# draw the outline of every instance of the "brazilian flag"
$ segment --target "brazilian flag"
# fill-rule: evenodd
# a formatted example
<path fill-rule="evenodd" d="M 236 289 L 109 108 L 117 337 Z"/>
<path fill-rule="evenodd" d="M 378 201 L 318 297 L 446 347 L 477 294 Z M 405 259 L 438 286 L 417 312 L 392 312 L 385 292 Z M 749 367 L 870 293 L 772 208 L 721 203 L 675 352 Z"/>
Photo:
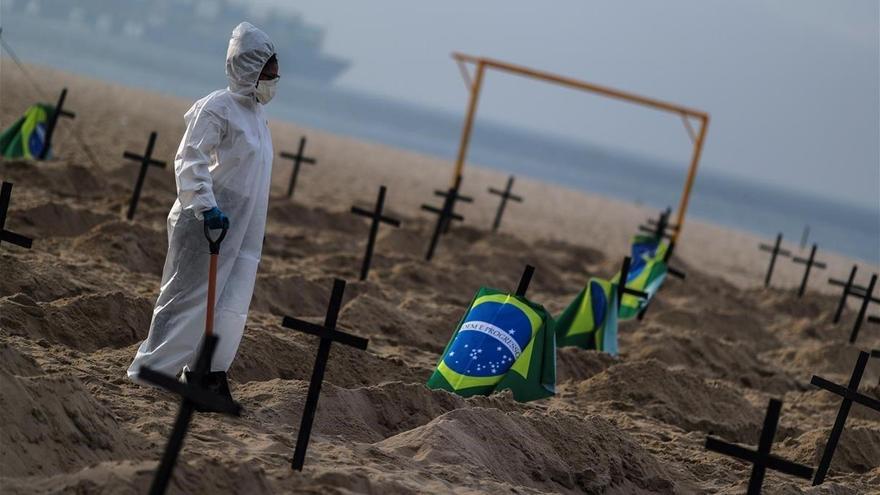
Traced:
<path fill-rule="evenodd" d="M 525 298 L 490 288 L 481 288 L 476 294 L 443 353 L 434 373 L 426 383 L 429 388 L 446 390 L 463 396 L 486 395 L 509 388 L 517 401 L 524 402 L 551 396 L 555 393 L 556 369 L 555 351 L 556 347 L 553 319 L 543 307 Z"/>
<path fill-rule="evenodd" d="M 624 293 L 619 310 L 619 318 L 625 320 L 631 319 L 644 309 L 653 297 L 659 290 L 667 275 L 667 265 L 664 258 L 669 245 L 658 241 L 654 236 L 638 235 L 634 237 L 631 252 L 632 261 L 626 282 L 626 287 L 648 293 L 648 298 L 644 299 Z M 620 272 L 611 281 L 619 284 Z"/>
<path fill-rule="evenodd" d="M 49 117 L 53 109 L 53 105 L 35 104 L 28 108 L 22 117 L 0 134 L 0 155 L 9 158 L 38 158 L 43 150 Z"/>
<path fill-rule="evenodd" d="M 592 278 L 576 297 L 572 303 L 565 309 L 556 321 L 555 328 L 557 342 L 559 347 L 576 346 L 585 349 L 597 350 L 614 355 L 618 354 L 617 331 L 618 322 L 617 289 L 617 284 L 600 278 Z"/>

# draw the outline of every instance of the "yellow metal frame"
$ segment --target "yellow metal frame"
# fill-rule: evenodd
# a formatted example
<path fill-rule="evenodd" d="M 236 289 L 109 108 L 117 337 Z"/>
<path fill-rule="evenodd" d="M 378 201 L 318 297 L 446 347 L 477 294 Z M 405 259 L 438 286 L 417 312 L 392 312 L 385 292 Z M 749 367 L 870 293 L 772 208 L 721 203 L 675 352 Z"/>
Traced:
<path fill-rule="evenodd" d="M 689 136 L 693 143 L 693 151 L 688 173 L 679 202 L 676 219 L 673 229 L 672 242 L 677 241 L 682 229 L 706 134 L 709 121 L 709 113 L 676 104 L 566 77 L 488 58 L 468 55 L 455 52 L 451 55 L 458 64 L 470 93 L 468 105 L 463 127 L 452 183 L 454 184 L 462 175 L 485 71 L 489 68 L 505 72 L 529 77 L 638 104 L 660 110 L 678 114 L 682 119 Z M 465 63 L 476 64 L 476 73 L 472 81 Z M 700 123 L 699 131 L 695 132 L 691 124 L 690 118 L 696 118 Z"/>

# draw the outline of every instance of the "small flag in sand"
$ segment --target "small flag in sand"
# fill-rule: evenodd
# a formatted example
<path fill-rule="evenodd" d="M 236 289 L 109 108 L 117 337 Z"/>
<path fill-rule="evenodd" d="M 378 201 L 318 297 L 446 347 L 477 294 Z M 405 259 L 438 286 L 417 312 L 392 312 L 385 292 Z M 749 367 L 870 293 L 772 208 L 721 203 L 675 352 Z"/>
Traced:
<path fill-rule="evenodd" d="M 782 402 L 772 398 L 769 403 L 762 430 L 757 451 L 752 450 L 708 436 L 705 445 L 706 449 L 743 460 L 753 464 L 752 471 L 747 491 L 747 495 L 760 495 L 766 471 L 770 469 L 801 478 L 810 479 L 813 474 L 813 469 L 809 467 L 783 459 L 771 453 L 772 442 L 777 428 Z"/>
<path fill-rule="evenodd" d="M 339 309 L 340 311 L 345 285 L 345 280 L 335 279 L 330 301 L 323 326 L 314 324 L 291 317 L 283 317 L 282 326 L 320 337 L 318 350 L 308 390 L 292 462 L 293 469 L 301 471 L 304 465 L 305 457 L 327 363 L 332 343 L 337 342 L 362 350 L 366 350 L 369 340 L 337 330 L 336 325 Z"/>
<path fill-rule="evenodd" d="M 157 132 L 153 131 L 150 134 L 144 155 L 140 155 L 127 151 L 122 154 L 124 158 L 140 162 L 140 168 L 138 176 L 132 196 L 127 214 L 127 219 L 132 220 L 136 211 L 146 174 L 149 166 L 155 166 L 161 168 L 166 168 L 166 162 L 153 159 L 152 155 L 157 136 Z"/>
<path fill-rule="evenodd" d="M 597 350 L 614 355 L 618 354 L 617 332 L 621 301 L 626 297 L 639 300 L 647 298 L 647 293 L 628 287 L 620 286 L 619 280 L 628 278 L 631 268 L 631 257 L 625 257 L 618 275 L 614 280 L 607 280 L 595 277 L 590 279 L 586 286 L 557 318 L 554 326 L 558 347 L 575 346 L 585 349 Z"/>
<path fill-rule="evenodd" d="M 666 261 L 666 254 L 671 246 L 650 236 L 638 235 L 634 237 L 631 249 L 631 264 L 625 275 L 622 271 L 612 279 L 613 284 L 625 278 L 625 288 L 643 292 L 645 296 L 622 293 L 619 303 L 619 317 L 624 320 L 634 318 L 647 307 L 647 305 L 656 294 L 664 282 L 669 271 Z"/>
<path fill-rule="evenodd" d="M 296 185 L 301 164 L 303 163 L 313 165 L 317 163 L 315 158 L 307 157 L 305 156 L 304 151 L 306 144 L 306 137 L 302 136 L 300 140 L 298 152 L 295 155 L 291 153 L 282 151 L 280 154 L 281 158 L 293 160 L 293 167 L 287 191 L 287 197 L 292 199 Z"/>
<path fill-rule="evenodd" d="M 866 352 L 860 352 L 847 387 L 838 385 L 815 375 L 811 378 L 811 384 L 841 396 L 843 399 L 839 408 L 838 414 L 827 441 L 813 481 L 814 486 L 823 483 L 828 472 L 836 448 L 842 433 L 853 402 L 859 403 L 880 413 L 880 400 L 874 399 L 858 392 L 859 385 L 870 355 Z"/>
<path fill-rule="evenodd" d="M 462 396 L 487 395 L 509 388 L 517 401 L 523 402 L 551 396 L 555 393 L 556 369 L 555 353 L 556 347 L 552 316 L 542 307 L 523 296 L 484 287 L 478 290 L 464 316 L 458 324 L 433 374 L 426 383 L 429 388 L 446 390 Z M 528 267 L 522 279 L 530 278 Z M 528 283 L 520 283 L 523 294 Z"/>
<path fill-rule="evenodd" d="M 8 209 L 10 204 L 13 184 L 4 181 L 0 190 L 0 245 L 4 241 L 14 244 L 27 249 L 30 249 L 32 245 L 32 239 L 26 237 L 11 231 L 5 229 L 5 225 L 7 218 Z"/>

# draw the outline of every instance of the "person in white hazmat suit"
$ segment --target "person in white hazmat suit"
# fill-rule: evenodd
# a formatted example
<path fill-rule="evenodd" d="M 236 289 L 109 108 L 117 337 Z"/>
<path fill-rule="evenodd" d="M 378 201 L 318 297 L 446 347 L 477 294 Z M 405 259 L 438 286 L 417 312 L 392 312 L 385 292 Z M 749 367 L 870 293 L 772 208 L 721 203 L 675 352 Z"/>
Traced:
<path fill-rule="evenodd" d="M 228 47 L 225 70 L 229 86 L 197 101 L 185 115 L 186 129 L 174 160 L 178 197 L 167 218 L 168 249 L 158 298 L 154 309 L 148 337 L 142 342 L 128 371 L 128 377 L 135 380 L 142 365 L 172 376 L 194 367 L 205 329 L 209 260 L 208 242 L 205 237 L 203 223 L 212 229 L 229 228 L 221 247 L 217 272 L 214 333 L 219 339 L 205 385 L 229 396 L 226 373 L 234 358 L 242 336 L 252 295 L 264 237 L 273 155 L 273 147 L 263 107 L 272 97 L 279 76 L 274 46 L 266 34 L 246 21 L 234 28 Z"/>

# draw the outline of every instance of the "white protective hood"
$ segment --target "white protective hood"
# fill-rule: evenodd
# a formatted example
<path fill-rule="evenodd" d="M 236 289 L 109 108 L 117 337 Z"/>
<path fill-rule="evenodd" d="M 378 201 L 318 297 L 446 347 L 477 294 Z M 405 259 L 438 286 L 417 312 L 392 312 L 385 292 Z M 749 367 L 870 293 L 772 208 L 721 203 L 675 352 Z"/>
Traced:
<path fill-rule="evenodd" d="M 243 22 L 234 28 L 229 43 L 226 58 L 225 71 L 228 81 L 230 90 L 240 95 L 253 96 L 258 79 L 263 67 L 275 52 L 275 47 L 266 33 L 247 22 Z"/>

